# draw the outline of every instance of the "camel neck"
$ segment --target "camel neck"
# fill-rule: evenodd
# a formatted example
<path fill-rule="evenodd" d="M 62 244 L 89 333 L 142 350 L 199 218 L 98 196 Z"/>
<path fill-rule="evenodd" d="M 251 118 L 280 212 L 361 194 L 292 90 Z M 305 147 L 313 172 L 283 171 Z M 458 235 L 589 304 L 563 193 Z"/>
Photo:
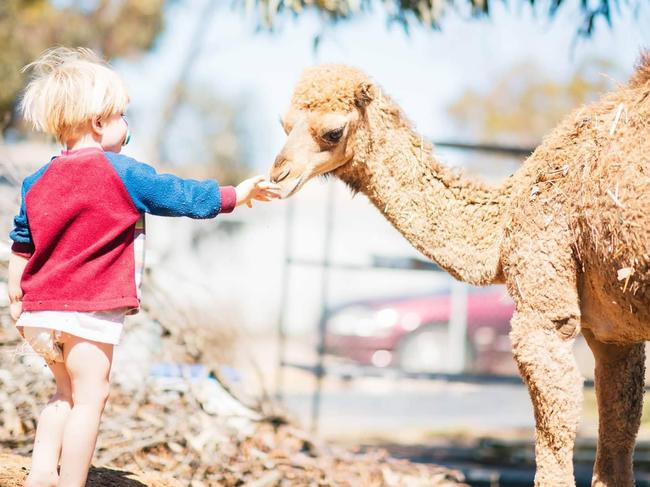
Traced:
<path fill-rule="evenodd" d="M 384 132 L 361 134 L 354 160 L 337 171 L 337 175 L 354 189 L 364 193 L 377 208 L 414 247 L 458 279 L 472 284 L 483 285 L 501 281 L 499 250 L 502 236 L 507 186 L 496 188 L 462 178 L 436 160 L 429 145 L 403 122 L 392 126 L 383 120 Z M 369 123 L 372 128 L 378 124 Z"/>

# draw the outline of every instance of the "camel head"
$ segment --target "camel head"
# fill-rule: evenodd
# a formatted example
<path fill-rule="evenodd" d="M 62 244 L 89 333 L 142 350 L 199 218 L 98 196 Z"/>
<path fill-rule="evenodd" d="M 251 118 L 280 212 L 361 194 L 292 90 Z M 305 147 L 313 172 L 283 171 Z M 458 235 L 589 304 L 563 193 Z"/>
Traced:
<path fill-rule="evenodd" d="M 331 173 L 347 164 L 353 159 L 357 140 L 366 123 L 365 111 L 373 99 L 376 89 L 367 76 L 355 69 L 344 65 L 323 65 L 306 69 L 294 91 L 289 108 L 280 121 L 287 135 L 286 143 L 276 158 L 270 173 L 270 179 L 281 186 L 281 196 L 286 198 L 294 194 L 311 178 Z"/>

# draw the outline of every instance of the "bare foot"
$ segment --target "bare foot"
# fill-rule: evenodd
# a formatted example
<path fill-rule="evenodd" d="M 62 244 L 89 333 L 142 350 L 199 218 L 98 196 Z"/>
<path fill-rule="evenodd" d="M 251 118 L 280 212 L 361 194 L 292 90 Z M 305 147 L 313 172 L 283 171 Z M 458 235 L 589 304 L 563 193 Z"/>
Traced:
<path fill-rule="evenodd" d="M 55 472 L 47 472 L 41 473 L 31 470 L 25 482 L 24 487 L 56 487 L 58 482 L 58 474 Z"/>

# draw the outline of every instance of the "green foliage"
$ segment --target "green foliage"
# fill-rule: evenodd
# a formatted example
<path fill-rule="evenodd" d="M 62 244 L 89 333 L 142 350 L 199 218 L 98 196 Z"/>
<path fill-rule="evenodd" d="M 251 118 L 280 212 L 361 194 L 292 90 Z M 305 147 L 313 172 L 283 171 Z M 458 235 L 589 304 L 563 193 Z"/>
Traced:
<path fill-rule="evenodd" d="M 467 137 L 478 138 L 482 141 L 516 144 L 524 146 L 535 145 L 568 113 L 581 105 L 595 100 L 598 95 L 611 88 L 611 80 L 600 73 L 614 71 L 614 67 L 609 62 L 602 60 L 593 60 L 582 63 L 567 82 L 558 82 L 543 75 L 540 69 L 533 64 L 526 63 L 515 66 L 486 91 L 482 93 L 472 89 L 468 90 L 449 106 L 448 111 L 450 115 Z"/>
<path fill-rule="evenodd" d="M 413 22 L 435 29 L 440 29 L 442 20 L 446 11 L 455 11 L 470 17 L 490 17 L 491 6 L 499 2 L 507 4 L 523 3 L 541 11 L 552 19 L 565 4 L 576 3 L 569 0 L 489 0 L 334 0 L 237 0 L 249 10 L 256 8 L 260 16 L 260 24 L 267 28 L 272 28 L 276 25 L 278 14 L 287 13 L 298 15 L 307 10 L 315 10 L 324 14 L 329 20 L 334 22 L 352 18 L 380 3 L 386 11 L 389 21 L 399 23 L 406 31 Z M 582 17 L 578 19 L 577 33 L 582 36 L 589 36 L 594 32 L 596 19 L 603 18 L 611 27 L 612 23 L 612 8 L 622 6 L 634 10 L 640 7 L 642 0 L 578 0 Z"/>
<path fill-rule="evenodd" d="M 90 47 L 108 58 L 128 55 L 150 49 L 157 35 L 162 30 L 162 9 L 164 0 L 110 0 L 55 2 L 44 0 L 0 0 L 0 7 L 0 110 L 0 128 L 15 122 L 13 110 L 19 93 L 25 83 L 25 75 L 21 73 L 21 68 L 33 60 L 44 50 L 57 45 Z"/>

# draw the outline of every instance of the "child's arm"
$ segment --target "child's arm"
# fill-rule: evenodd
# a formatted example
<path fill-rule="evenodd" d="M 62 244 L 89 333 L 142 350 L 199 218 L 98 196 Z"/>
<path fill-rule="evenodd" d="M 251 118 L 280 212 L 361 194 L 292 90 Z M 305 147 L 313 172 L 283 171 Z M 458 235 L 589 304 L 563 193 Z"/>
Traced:
<path fill-rule="evenodd" d="M 191 179 L 184 179 L 172 174 L 160 174 L 152 167 L 123 155 L 107 152 L 106 155 L 124 184 L 135 206 L 139 212 L 162 216 L 185 216 L 197 219 L 213 218 L 220 213 L 231 212 L 236 205 L 236 195 L 235 188 L 228 186 L 220 187 L 215 180 L 198 181 Z"/>
<path fill-rule="evenodd" d="M 21 286 L 21 279 L 26 265 L 34 250 L 34 247 L 28 222 L 25 205 L 25 197 L 27 189 L 27 181 L 22 183 L 21 194 L 21 204 L 18 215 L 14 217 L 14 227 L 10 233 L 10 237 L 13 243 L 9 260 L 8 277 L 8 291 L 10 303 L 10 314 L 12 319 L 16 321 L 22 312 L 22 302 L 23 292 Z"/>
<path fill-rule="evenodd" d="M 213 179 L 201 181 L 181 178 L 172 174 L 160 174 L 152 167 L 123 155 L 112 153 L 105 153 L 122 180 L 136 207 L 140 212 L 163 216 L 185 216 L 198 219 L 213 218 L 218 214 L 232 212 L 235 207 L 246 202 L 250 207 L 251 199 L 274 198 L 274 189 L 262 182 L 263 177 L 252 178 L 243 182 L 236 188 L 229 186 L 221 186 Z"/>
<path fill-rule="evenodd" d="M 10 303 L 10 312 L 11 318 L 16 322 L 22 312 L 22 302 L 23 292 L 21 286 L 21 277 L 29 259 L 23 255 L 12 252 L 9 259 L 8 276 L 8 291 Z"/>

